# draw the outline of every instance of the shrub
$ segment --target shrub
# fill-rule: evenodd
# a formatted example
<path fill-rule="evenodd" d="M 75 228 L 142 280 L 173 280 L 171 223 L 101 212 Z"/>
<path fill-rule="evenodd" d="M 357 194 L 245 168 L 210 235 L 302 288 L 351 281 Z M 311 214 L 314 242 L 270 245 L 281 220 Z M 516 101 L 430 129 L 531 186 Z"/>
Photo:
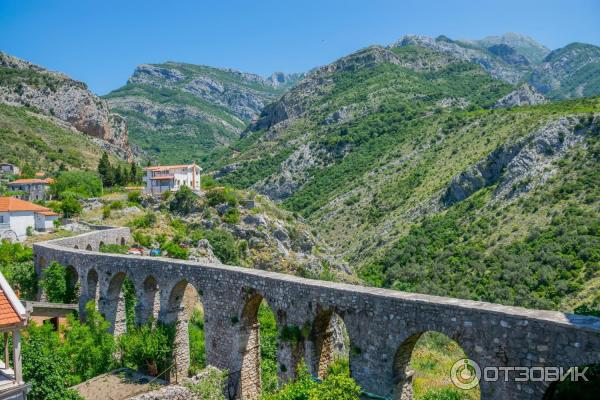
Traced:
<path fill-rule="evenodd" d="M 172 350 L 172 345 L 175 334 L 175 330 L 173 326 L 160 324 L 153 325 L 152 320 L 150 322 L 139 327 L 133 327 L 118 338 L 118 346 L 121 351 L 122 357 L 121 363 L 127 367 L 137 369 L 154 376 L 163 371 L 169 367 Z"/>
<path fill-rule="evenodd" d="M 429 390 L 423 395 L 422 400 L 462 400 L 469 397 L 466 397 L 457 389 L 449 387 L 438 389 L 433 389 Z"/>
<path fill-rule="evenodd" d="M 188 259 L 188 250 L 180 247 L 178 244 L 172 241 L 169 241 L 160 248 L 168 253 L 169 257 L 180 259 Z"/>
<path fill-rule="evenodd" d="M 134 203 L 141 204 L 142 200 L 142 196 L 140 191 L 130 191 L 127 196 L 128 202 Z"/>
<path fill-rule="evenodd" d="M 240 222 L 240 213 L 238 209 L 239 208 L 234 207 L 230 208 L 229 208 L 223 216 L 222 219 L 225 222 L 231 224 L 236 224 Z"/>
<path fill-rule="evenodd" d="M 57 262 L 52 262 L 49 266 L 44 269 L 42 273 L 42 277 L 40 281 L 40 286 L 44 289 L 49 302 L 64 303 L 67 296 L 67 279 L 66 268 Z"/>
<path fill-rule="evenodd" d="M 157 220 L 156 214 L 149 212 L 144 215 L 136 218 L 132 221 L 132 226 L 133 226 L 137 228 L 148 228 L 153 227 Z"/>
<path fill-rule="evenodd" d="M 170 212 L 176 212 L 184 214 L 188 214 L 195 210 L 197 206 L 198 197 L 193 192 L 190 188 L 186 186 L 182 186 L 175 194 L 169 205 Z"/>
<path fill-rule="evenodd" d="M 239 263 L 239 252 L 234 238 L 231 233 L 220 229 L 216 229 L 206 232 L 204 236 L 208 239 L 213 249 L 214 253 L 222 263 L 235 264 Z"/>
<path fill-rule="evenodd" d="M 82 210 L 82 206 L 76 198 L 71 196 L 68 196 L 62 200 L 60 208 L 65 218 L 70 218 L 80 214 Z"/>
<path fill-rule="evenodd" d="M 206 193 L 207 200 L 209 205 L 214 207 L 219 204 L 227 203 L 231 206 L 234 207 L 238 205 L 239 201 L 237 193 L 233 189 L 229 188 L 213 188 Z"/>
<path fill-rule="evenodd" d="M 197 398 L 207 400 L 226 400 L 223 394 L 225 389 L 227 375 L 226 371 L 221 371 L 215 368 L 210 368 L 199 383 L 195 384 L 188 384 L 187 386 L 189 390 L 197 396 Z"/>
<path fill-rule="evenodd" d="M 127 254 L 127 252 L 129 248 L 130 247 L 126 245 L 112 244 L 102 244 L 99 249 L 102 253 L 123 254 Z"/>

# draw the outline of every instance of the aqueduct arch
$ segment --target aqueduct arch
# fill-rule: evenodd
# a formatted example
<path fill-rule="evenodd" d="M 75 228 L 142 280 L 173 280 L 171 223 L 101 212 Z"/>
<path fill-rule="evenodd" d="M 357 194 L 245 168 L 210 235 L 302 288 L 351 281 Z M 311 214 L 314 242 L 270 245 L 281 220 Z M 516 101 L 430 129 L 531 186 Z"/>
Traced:
<path fill-rule="evenodd" d="M 314 324 L 325 326 L 327 312 L 319 317 L 319 310 L 334 310 L 343 318 L 352 342 L 351 361 L 352 375 L 364 390 L 391 398 L 399 382 L 406 378 L 408 361 L 416 340 L 415 333 L 433 330 L 441 332 L 459 342 L 467 354 L 483 366 L 504 365 L 574 366 L 600 363 L 600 319 L 551 311 L 533 310 L 474 301 L 462 300 L 313 280 L 259 270 L 163 258 L 101 253 L 77 250 L 73 246 L 98 248 L 100 242 L 113 243 L 129 237 L 128 228 L 100 229 L 77 236 L 33 244 L 38 274 L 51 262 L 74 266 L 85 285 L 81 299 L 98 297 L 99 308 L 111 323 L 111 332 L 118 334 L 125 329 L 125 306 L 121 288 L 126 275 L 137 289 L 147 287 L 137 299 L 155 299 L 157 290 L 161 309 L 158 318 L 160 322 L 186 321 L 181 306 L 187 285 L 201 282 L 205 309 L 206 363 L 251 379 L 247 382 L 235 379 L 230 381 L 229 393 L 240 394 L 240 385 L 254 395 L 260 385 L 256 364 L 250 358 L 242 363 L 242 355 L 257 354 L 250 344 L 258 342 L 256 312 L 264 296 L 276 314 L 277 323 L 300 328 Z M 487 400 L 542 399 L 546 388 L 532 383 L 517 384 L 494 382 L 481 386 L 481 398 Z M 287 366 L 287 375 L 295 363 L 294 347 L 281 342 L 277 350 L 278 364 Z M 316 342 L 327 343 L 317 334 L 305 339 L 316 349 Z M 241 365 L 248 373 L 240 372 Z M 324 331 L 315 327 L 315 333 Z M 177 355 L 185 360 L 186 354 Z M 256 288 L 248 293 L 246 288 Z"/>

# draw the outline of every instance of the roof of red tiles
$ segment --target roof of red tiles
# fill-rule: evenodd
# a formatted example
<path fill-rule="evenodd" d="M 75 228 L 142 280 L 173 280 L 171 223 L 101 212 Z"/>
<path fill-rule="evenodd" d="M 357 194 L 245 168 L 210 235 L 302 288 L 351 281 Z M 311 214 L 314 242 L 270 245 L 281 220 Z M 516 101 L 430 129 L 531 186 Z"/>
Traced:
<path fill-rule="evenodd" d="M 198 166 L 195 163 L 191 164 L 174 165 L 164 166 L 152 166 L 143 168 L 143 170 L 148 171 L 159 171 L 172 169 L 185 168 L 197 167 Z"/>
<path fill-rule="evenodd" d="M 51 178 L 42 179 L 36 178 L 29 178 L 27 179 L 18 179 L 9 183 L 9 185 L 12 184 L 30 184 L 41 183 L 50 185 L 51 184 L 55 181 Z"/>
<path fill-rule="evenodd" d="M 19 324 L 22 320 L 21 318 L 10 302 L 5 293 L 4 290 L 0 290 L 0 327 L 2 327 Z"/>
<path fill-rule="evenodd" d="M 21 200 L 17 198 L 11 197 L 0 197 L 0 212 L 25 211 L 31 211 L 41 213 L 53 212 L 50 209 L 27 201 Z"/>

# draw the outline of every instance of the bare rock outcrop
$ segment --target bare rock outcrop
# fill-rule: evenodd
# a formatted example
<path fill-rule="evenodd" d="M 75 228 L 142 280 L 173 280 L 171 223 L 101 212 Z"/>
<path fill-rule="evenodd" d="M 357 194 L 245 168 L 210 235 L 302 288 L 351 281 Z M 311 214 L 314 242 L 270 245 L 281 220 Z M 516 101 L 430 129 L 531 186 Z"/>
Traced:
<path fill-rule="evenodd" d="M 496 109 L 501 108 L 508 108 L 529 105 L 543 104 L 547 102 L 546 98 L 532 86 L 528 84 L 524 84 L 500 99 L 496 103 L 492 108 Z"/>
<path fill-rule="evenodd" d="M 84 83 L 73 80 L 63 74 L 46 70 L 41 67 L 0 52 L 0 68 L 11 70 L 11 79 L 7 79 L 0 87 L 0 102 L 15 106 L 25 106 L 33 108 L 68 123 L 79 131 L 109 144 L 108 148 L 116 147 L 121 155 L 127 158 L 131 158 L 131 150 L 128 144 L 128 135 L 127 124 L 121 116 L 110 113 L 107 103 L 89 91 Z"/>

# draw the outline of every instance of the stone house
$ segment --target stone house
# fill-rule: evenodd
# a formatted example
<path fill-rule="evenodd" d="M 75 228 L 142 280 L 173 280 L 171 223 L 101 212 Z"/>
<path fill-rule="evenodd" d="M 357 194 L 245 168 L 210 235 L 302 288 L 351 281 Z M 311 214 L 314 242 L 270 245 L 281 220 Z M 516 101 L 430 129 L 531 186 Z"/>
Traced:
<path fill-rule="evenodd" d="M 50 178 L 43 179 L 37 178 L 33 178 L 31 179 L 18 179 L 8 183 L 9 190 L 15 192 L 23 192 L 23 194 L 15 196 L 23 200 L 32 201 L 46 200 L 49 199 L 49 189 L 54 180 Z"/>
<path fill-rule="evenodd" d="M 54 221 L 58 219 L 59 215 L 48 208 L 13 197 L 0 197 L 0 239 L 7 239 L 13 241 L 21 241 L 25 239 L 29 230 L 35 230 L 40 232 L 51 231 L 54 227 Z"/>
<path fill-rule="evenodd" d="M 23 381 L 21 352 L 20 331 L 26 327 L 28 319 L 27 311 L 2 274 L 0 272 L 0 331 L 3 335 L 4 353 L 0 362 L 0 399 L 13 400 L 25 400 L 29 391 L 30 386 Z M 9 339 L 12 335 L 12 363 L 11 363 Z"/>
<path fill-rule="evenodd" d="M 4 175 L 8 174 L 15 175 L 20 175 L 20 168 L 13 164 L 7 163 L 0 163 L 0 172 Z"/>
<path fill-rule="evenodd" d="M 200 192 L 200 173 L 201 169 L 198 165 L 194 164 L 163 166 L 151 166 L 143 169 L 144 173 L 143 180 L 145 184 L 144 194 L 160 194 L 169 191 L 177 191 L 181 186 L 186 186 L 198 193 Z"/>

